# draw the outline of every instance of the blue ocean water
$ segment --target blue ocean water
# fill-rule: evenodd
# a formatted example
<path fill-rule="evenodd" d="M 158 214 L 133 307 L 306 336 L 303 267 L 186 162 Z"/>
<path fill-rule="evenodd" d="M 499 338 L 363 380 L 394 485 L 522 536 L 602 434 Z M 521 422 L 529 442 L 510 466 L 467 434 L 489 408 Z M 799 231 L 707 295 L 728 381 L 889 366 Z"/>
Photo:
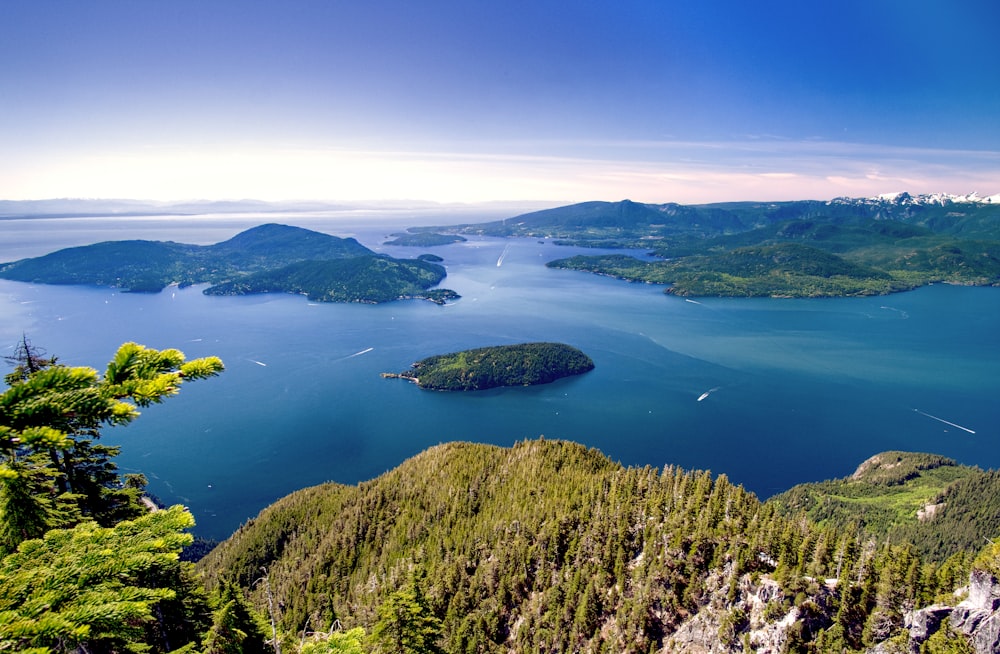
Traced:
<path fill-rule="evenodd" d="M 381 246 L 399 218 L 287 217 L 284 222 L 357 237 L 366 245 L 402 257 L 432 251 L 445 259 L 449 274 L 443 285 L 460 293 L 463 299 L 444 307 L 417 301 L 372 305 L 314 304 L 299 296 L 206 297 L 199 288 L 170 288 L 157 295 L 122 294 L 113 289 L 45 286 L 0 281 L 0 343 L 14 344 L 23 333 L 66 363 L 102 368 L 120 343 L 132 340 L 154 347 L 180 347 L 189 357 L 219 355 L 228 368 L 220 378 L 192 383 L 163 405 L 151 407 L 132 426 L 106 431 L 106 441 L 121 445 L 120 467 L 148 475 L 151 491 L 168 503 L 181 502 L 193 509 L 201 535 L 222 538 L 273 500 L 296 489 L 325 481 L 353 483 L 375 477 L 429 446 L 455 439 L 509 445 L 524 438 L 564 438 L 593 446 L 625 464 L 711 469 L 766 497 L 797 483 L 844 476 L 869 455 L 891 449 L 938 452 L 983 467 L 1000 467 L 1000 289 L 939 286 L 878 298 L 811 300 L 684 299 L 668 296 L 658 287 L 545 268 L 543 262 L 579 251 L 533 240 L 480 239 L 426 250 Z M 458 394 L 423 391 L 404 381 L 381 378 L 380 372 L 399 372 L 424 356 L 472 347 L 538 340 L 560 341 L 579 347 L 596 361 L 592 373 L 543 386 Z M 200 221 L 186 217 L 155 220 L 95 219 L 60 224 L 47 221 L 0 221 L 0 261 L 109 237 L 215 242 L 263 219 L 248 216 Z"/>

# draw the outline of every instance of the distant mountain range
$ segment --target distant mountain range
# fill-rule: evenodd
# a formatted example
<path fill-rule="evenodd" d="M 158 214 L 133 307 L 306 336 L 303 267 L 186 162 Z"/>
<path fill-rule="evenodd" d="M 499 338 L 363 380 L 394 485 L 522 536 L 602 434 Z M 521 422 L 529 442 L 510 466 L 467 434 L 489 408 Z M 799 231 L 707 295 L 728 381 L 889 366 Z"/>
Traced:
<path fill-rule="evenodd" d="M 352 203 L 315 201 L 271 202 L 249 199 L 216 201 L 196 200 L 170 202 L 128 199 L 59 198 L 36 200 L 0 200 L 0 218 L 43 216 L 91 216 L 114 215 L 195 215 L 207 213 L 230 213 L 341 210 L 376 206 L 388 208 L 449 206 L 430 202 L 406 201 L 390 201 L 375 203 Z M 858 198 L 840 197 L 827 201 L 806 200 L 801 202 L 835 205 L 856 205 L 945 206 L 955 204 L 1000 204 L 1000 194 L 982 196 L 975 192 L 959 195 L 941 193 L 912 195 L 906 192 L 884 194 L 870 198 Z M 740 205 L 793 204 L 788 202 L 772 203 L 747 202 L 688 205 L 696 207 L 726 207 Z M 674 202 L 658 205 L 644 205 L 655 207 L 682 207 Z M 507 203 L 487 203 L 491 207 L 496 208 Z"/>
<path fill-rule="evenodd" d="M 78 217 L 166 215 L 193 215 L 239 213 L 271 213 L 370 210 L 395 211 L 399 210 L 457 212 L 468 214 L 485 212 L 490 215 L 502 215 L 530 208 L 552 206 L 553 202 L 523 201 L 500 201 L 474 204 L 456 203 L 440 203 L 416 200 L 395 200 L 344 202 L 310 201 L 291 201 L 271 202 L 249 199 L 216 201 L 196 200 L 170 202 L 127 199 L 90 199 L 63 198 L 36 200 L 0 200 L 0 219 Z"/>
<path fill-rule="evenodd" d="M 618 202 L 588 202 L 529 213 L 499 221 L 431 228 L 426 230 L 501 237 L 517 236 L 547 239 L 556 244 L 600 248 L 640 249 L 659 258 L 653 261 L 625 255 L 580 256 L 549 262 L 549 267 L 579 270 L 630 280 L 669 285 L 666 292 L 687 296 L 721 296 L 822 297 L 875 295 L 901 291 L 936 282 L 976 285 L 1000 285 L 1000 204 L 992 197 L 894 194 L 877 198 L 762 203 L 740 202 L 704 205 L 644 204 L 625 200 Z"/>
<path fill-rule="evenodd" d="M 970 203 L 987 204 L 1000 204 L 1000 194 L 984 197 L 975 192 L 964 195 L 943 194 L 921 194 L 914 196 L 906 192 L 899 192 L 880 195 L 874 198 L 853 199 L 849 198 L 836 198 L 830 202 L 834 203 L 838 202 L 855 203 L 876 203 L 885 202 L 898 204 L 921 205 L 941 205 Z"/>
<path fill-rule="evenodd" d="M 849 224 L 864 220 L 890 220 L 926 226 L 938 232 L 976 236 L 997 234 L 997 222 L 1000 217 L 1000 195 L 981 197 L 976 193 L 960 196 L 942 194 L 913 196 L 907 193 L 895 193 L 872 198 L 837 198 L 827 201 L 807 200 L 772 202 L 747 201 L 691 205 L 674 203 L 650 204 L 624 200 L 616 202 L 592 201 L 537 211 L 493 222 L 444 227 L 420 228 L 423 232 L 437 230 L 498 236 L 542 236 L 571 239 L 577 244 L 624 244 L 629 238 L 646 240 L 645 245 L 636 239 L 634 247 L 648 247 L 652 241 L 673 237 L 702 238 L 745 231 L 792 220 L 820 220 L 837 224 Z"/>
<path fill-rule="evenodd" d="M 195 215 L 209 213 L 231 213 L 329 210 L 354 208 L 343 204 L 316 202 L 273 203 L 254 200 L 163 202 L 126 199 L 47 199 L 22 201 L 0 200 L 0 218 L 25 217 L 144 215 Z"/>

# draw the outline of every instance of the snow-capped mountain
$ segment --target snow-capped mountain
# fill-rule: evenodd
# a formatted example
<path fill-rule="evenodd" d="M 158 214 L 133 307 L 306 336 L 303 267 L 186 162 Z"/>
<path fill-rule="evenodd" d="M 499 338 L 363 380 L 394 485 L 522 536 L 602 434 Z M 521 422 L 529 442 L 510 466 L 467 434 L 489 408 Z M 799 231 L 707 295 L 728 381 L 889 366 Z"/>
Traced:
<path fill-rule="evenodd" d="M 975 192 L 964 195 L 957 195 L 944 193 L 912 195 L 906 192 L 898 192 L 884 194 L 869 198 L 850 198 L 842 197 L 831 200 L 828 204 L 881 205 L 890 204 L 900 206 L 931 205 L 943 206 L 951 204 L 1000 204 L 1000 194 L 993 195 L 984 197 Z"/>

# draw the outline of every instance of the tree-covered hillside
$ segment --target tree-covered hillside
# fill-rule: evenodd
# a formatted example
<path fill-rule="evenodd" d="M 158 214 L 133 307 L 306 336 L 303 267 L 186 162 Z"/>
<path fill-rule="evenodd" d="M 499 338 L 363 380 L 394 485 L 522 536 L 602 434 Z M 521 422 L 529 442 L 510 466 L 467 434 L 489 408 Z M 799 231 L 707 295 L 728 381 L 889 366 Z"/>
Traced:
<path fill-rule="evenodd" d="M 61 250 L 44 256 L 0 265 L 0 278 L 47 284 L 81 284 L 111 286 L 134 292 L 158 292 L 173 282 L 183 286 L 200 283 L 212 283 L 209 294 L 226 295 L 271 292 L 302 293 L 317 301 L 350 302 L 382 302 L 411 297 L 428 298 L 440 303 L 457 295 L 446 289 L 429 290 L 445 277 L 445 268 L 421 260 L 399 260 L 377 255 L 352 238 L 345 239 L 302 228 L 273 224 L 266 224 L 247 230 L 224 242 L 206 246 L 154 241 L 114 241 Z"/>
<path fill-rule="evenodd" d="M 304 294 L 312 301 L 377 303 L 409 298 L 428 299 L 438 303 L 457 298 L 458 294 L 446 289 L 430 289 L 443 280 L 446 274 L 444 267 L 424 260 L 401 260 L 379 255 L 368 255 L 342 259 L 297 262 L 277 269 L 258 272 L 205 289 L 207 295 L 241 295 L 280 292 Z"/>
<path fill-rule="evenodd" d="M 182 506 L 158 509 L 142 498 L 142 475 L 119 476 L 112 460 L 118 449 L 98 444 L 102 429 L 134 420 L 138 409 L 165 400 L 184 382 L 214 376 L 223 366 L 215 357 L 187 361 L 182 353 L 126 343 L 104 371 L 64 366 L 21 339 L 0 403 L 0 651 L 49 652 L 323 653 L 448 652 L 839 652 L 996 652 L 1000 642 L 1000 545 L 973 542 L 997 537 L 998 474 L 965 468 L 936 455 L 889 452 L 865 461 L 851 478 L 787 494 L 809 511 L 822 507 L 819 523 L 786 501 L 762 502 L 742 488 L 704 471 L 624 467 L 595 450 L 565 441 L 526 440 L 510 448 L 453 442 L 426 451 L 372 481 L 353 486 L 329 484 L 299 490 L 268 507 L 193 568 L 177 556 L 191 538 L 192 517 Z M 920 505 L 938 511 L 927 523 L 935 534 L 956 533 L 947 559 L 931 546 L 922 526 L 909 539 L 895 530 Z"/>
<path fill-rule="evenodd" d="M 850 296 L 875 295 L 912 288 L 911 284 L 899 280 L 887 273 L 864 265 L 852 263 L 836 255 L 805 245 L 794 243 L 741 247 L 726 252 L 694 255 L 663 261 L 645 261 L 625 255 L 579 256 L 549 262 L 548 267 L 585 271 L 609 275 L 631 281 L 671 284 L 668 292 L 681 296 L 806 297 Z"/>
<path fill-rule="evenodd" d="M 446 652 L 609 652 L 700 651 L 698 642 L 714 643 L 712 651 L 753 651 L 770 645 L 785 651 L 838 651 L 861 648 L 903 633 L 903 612 L 963 583 L 963 567 L 923 565 L 911 546 L 890 546 L 852 531 L 816 526 L 801 517 L 787 517 L 723 477 L 677 469 L 623 468 L 598 452 L 572 443 L 535 440 L 504 448 L 464 443 L 445 444 L 425 452 L 375 480 L 355 486 L 328 484 L 296 492 L 264 510 L 199 564 L 211 587 L 226 582 L 249 588 L 254 605 L 266 612 L 268 601 L 259 579 L 266 569 L 280 627 L 288 633 L 325 630 L 332 622 L 372 632 L 390 607 L 405 601 L 436 635 L 436 643 Z"/>
<path fill-rule="evenodd" d="M 501 236 L 548 237 L 558 244 L 640 249 L 659 257 L 655 262 L 626 256 L 580 256 L 549 262 L 550 267 L 587 271 L 639 282 L 670 284 L 669 292 L 687 296 L 736 296 L 815 297 L 885 294 L 935 282 L 982 285 L 1000 284 L 1000 205 L 970 201 L 932 201 L 901 195 L 891 199 L 814 201 L 767 203 L 741 202 L 709 205 L 645 204 L 633 202 L 589 202 L 535 212 L 496 222 L 452 227 L 456 232 Z"/>
<path fill-rule="evenodd" d="M 803 512 L 817 524 L 844 527 L 856 525 L 879 537 L 898 543 L 909 543 L 930 560 L 940 562 L 962 552 L 973 552 L 1000 533 L 1000 473 L 957 464 L 952 460 L 937 455 L 902 452 L 885 452 L 869 458 L 851 475 L 841 479 L 802 484 L 767 500 L 788 516 Z"/>
<path fill-rule="evenodd" d="M 51 284 L 82 284 L 114 286 L 128 290 L 144 292 L 158 291 L 170 283 L 185 285 L 208 282 L 220 282 L 232 277 L 283 266 L 296 261 L 335 259 L 374 254 L 354 239 L 344 239 L 301 228 L 275 224 L 266 224 L 245 231 L 224 242 L 206 246 L 157 241 L 112 241 L 61 250 L 43 256 L 0 265 L 0 278 Z"/>

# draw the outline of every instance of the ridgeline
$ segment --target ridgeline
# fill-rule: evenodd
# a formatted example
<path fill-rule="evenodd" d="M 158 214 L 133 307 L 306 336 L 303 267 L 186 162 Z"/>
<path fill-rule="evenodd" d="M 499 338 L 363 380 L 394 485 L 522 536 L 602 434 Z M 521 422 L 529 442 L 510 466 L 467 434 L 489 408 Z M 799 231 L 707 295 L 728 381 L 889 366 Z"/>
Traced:
<path fill-rule="evenodd" d="M 655 261 L 625 255 L 572 257 L 549 262 L 549 267 L 586 271 L 633 281 L 670 285 L 667 292 L 683 296 L 784 297 L 820 297 L 882 295 L 937 282 L 974 285 L 1000 285 L 1000 204 L 967 198 L 914 197 L 902 194 L 889 198 L 861 199 L 839 198 L 831 201 L 739 202 L 706 205 L 648 204 L 633 202 L 588 202 L 540 211 L 493 222 L 426 229 L 488 236 L 547 238 L 558 244 L 600 248 L 631 248 L 655 255 Z"/>
<path fill-rule="evenodd" d="M 198 564 L 211 589 L 230 583 L 245 588 L 258 611 L 268 611 L 267 591 L 259 581 L 265 569 L 272 598 L 282 609 L 273 613 L 285 634 L 319 631 L 335 621 L 358 634 L 378 630 L 387 609 L 408 598 L 413 614 L 423 616 L 437 646 L 444 652 L 624 652 L 861 651 L 886 643 L 964 647 L 982 635 L 978 631 L 956 632 L 942 626 L 943 607 L 926 630 L 914 636 L 904 628 L 906 610 L 954 597 L 951 591 L 967 582 L 975 553 L 966 551 L 942 564 L 924 561 L 910 544 L 893 545 L 860 529 L 817 525 L 798 514 L 787 515 L 720 476 L 674 468 L 626 468 L 581 445 L 541 439 L 506 448 L 466 443 L 447 443 L 424 452 L 374 480 L 354 486 L 330 484 L 300 490 L 268 507 Z M 975 565 L 982 570 L 996 565 L 1000 552 L 987 548 Z M 976 592 L 990 593 L 989 577 L 982 574 Z M 976 603 L 976 624 L 993 613 Z"/>

